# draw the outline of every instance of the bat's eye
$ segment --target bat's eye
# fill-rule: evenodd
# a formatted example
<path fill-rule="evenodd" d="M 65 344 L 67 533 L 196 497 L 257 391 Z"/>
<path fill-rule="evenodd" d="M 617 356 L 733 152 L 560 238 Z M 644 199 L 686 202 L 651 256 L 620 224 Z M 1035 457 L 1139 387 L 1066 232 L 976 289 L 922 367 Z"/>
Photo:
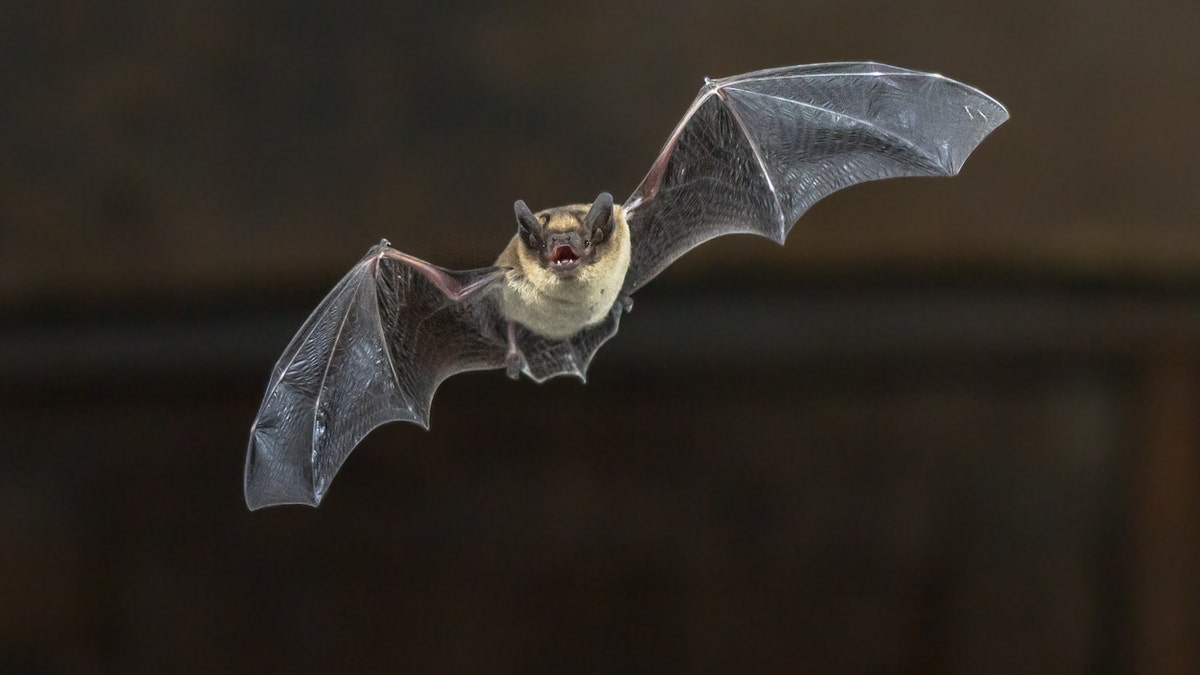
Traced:
<path fill-rule="evenodd" d="M 589 240 L 585 240 L 584 243 L 584 247 L 589 249 L 591 244 Z"/>

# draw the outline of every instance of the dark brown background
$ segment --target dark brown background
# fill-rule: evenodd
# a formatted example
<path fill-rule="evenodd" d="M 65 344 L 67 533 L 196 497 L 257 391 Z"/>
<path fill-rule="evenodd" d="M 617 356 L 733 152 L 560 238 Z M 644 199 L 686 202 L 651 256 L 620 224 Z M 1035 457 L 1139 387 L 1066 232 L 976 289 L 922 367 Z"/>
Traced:
<path fill-rule="evenodd" d="M 1200 206 L 1195 190 L 1200 142 L 1200 10 L 1194 2 L 740 2 L 559 4 L 240 2 L 88 2 L 5 2 L 0 17 L 0 671 L 34 673 L 290 672 L 1198 673 L 1200 663 Z M 638 309 L 594 363 L 590 382 L 510 383 L 498 371 L 454 378 L 440 392 L 430 433 L 398 424 L 376 431 L 351 458 L 321 509 L 244 510 L 240 475 L 247 432 L 272 363 L 304 316 L 350 264 L 378 239 L 451 267 L 487 265 L 512 233 L 511 202 L 520 196 L 537 208 L 631 191 L 703 80 L 770 66 L 860 58 L 937 71 L 981 87 L 1008 105 L 1014 117 L 983 144 L 957 179 L 877 182 L 841 192 L 813 208 L 783 249 L 754 238 L 727 238 L 696 250 L 638 296 Z"/>

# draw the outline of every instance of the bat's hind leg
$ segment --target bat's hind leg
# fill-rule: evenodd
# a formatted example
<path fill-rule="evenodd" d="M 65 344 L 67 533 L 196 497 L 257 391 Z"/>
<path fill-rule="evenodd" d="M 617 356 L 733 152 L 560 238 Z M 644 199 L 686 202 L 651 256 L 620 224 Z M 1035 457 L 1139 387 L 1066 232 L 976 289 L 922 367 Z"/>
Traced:
<path fill-rule="evenodd" d="M 506 356 L 506 368 L 507 376 L 512 379 L 518 379 L 522 370 L 525 365 L 525 358 L 523 353 L 517 345 L 516 336 L 516 323 L 510 320 L 507 324 L 507 338 L 508 350 Z"/>

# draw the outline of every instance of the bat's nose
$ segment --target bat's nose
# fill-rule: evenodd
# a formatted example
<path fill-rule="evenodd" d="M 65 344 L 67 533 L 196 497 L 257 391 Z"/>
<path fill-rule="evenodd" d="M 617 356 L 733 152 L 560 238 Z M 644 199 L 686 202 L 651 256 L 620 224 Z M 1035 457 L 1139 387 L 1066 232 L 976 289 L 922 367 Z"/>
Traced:
<path fill-rule="evenodd" d="M 563 272 L 572 271 L 581 264 L 583 249 L 582 241 L 578 234 L 566 232 L 555 232 L 546 237 L 546 250 L 547 260 L 556 271 Z"/>
<path fill-rule="evenodd" d="M 568 246 L 577 251 L 582 245 L 582 241 L 580 237 L 577 233 L 569 232 L 556 232 L 546 236 L 547 249 L 552 250 L 559 246 Z"/>

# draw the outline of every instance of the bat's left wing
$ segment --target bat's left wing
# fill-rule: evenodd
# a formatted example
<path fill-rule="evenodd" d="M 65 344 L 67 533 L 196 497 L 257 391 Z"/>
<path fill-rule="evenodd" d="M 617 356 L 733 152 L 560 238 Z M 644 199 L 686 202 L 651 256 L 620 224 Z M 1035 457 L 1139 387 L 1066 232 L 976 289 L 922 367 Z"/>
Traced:
<path fill-rule="evenodd" d="M 632 261 L 622 292 L 631 294 L 693 247 L 722 234 L 754 233 L 782 243 L 796 220 L 818 200 L 839 189 L 870 180 L 904 176 L 954 176 L 981 140 L 1008 118 L 1006 108 L 983 92 L 942 76 L 873 63 L 838 63 L 788 67 L 708 81 L 668 140 L 643 182 L 625 204 L 633 242 Z"/>

